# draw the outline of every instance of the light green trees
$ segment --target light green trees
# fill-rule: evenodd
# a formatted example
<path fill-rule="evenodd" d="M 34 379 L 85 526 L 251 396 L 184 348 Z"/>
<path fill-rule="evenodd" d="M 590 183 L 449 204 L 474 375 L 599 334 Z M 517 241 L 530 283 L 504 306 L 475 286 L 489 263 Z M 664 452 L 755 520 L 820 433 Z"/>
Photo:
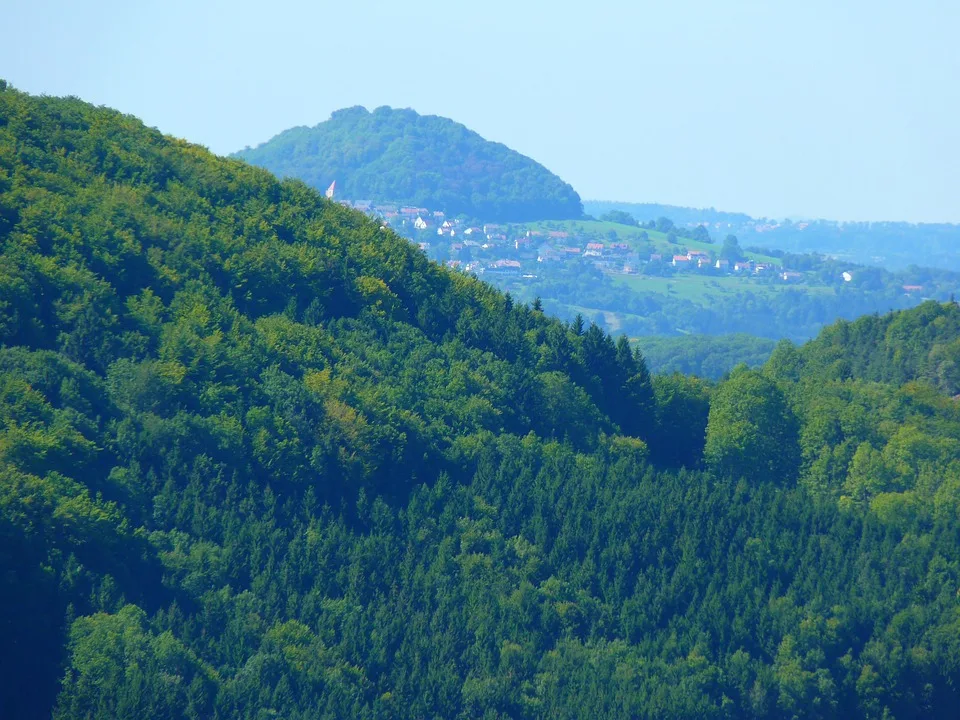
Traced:
<path fill-rule="evenodd" d="M 750 479 L 784 481 L 795 477 L 799 462 L 799 453 L 797 421 L 783 394 L 773 382 L 756 371 L 737 369 L 729 381 L 720 386 L 712 399 L 708 420 L 704 453 L 705 462 L 720 474 L 744 477 Z"/>

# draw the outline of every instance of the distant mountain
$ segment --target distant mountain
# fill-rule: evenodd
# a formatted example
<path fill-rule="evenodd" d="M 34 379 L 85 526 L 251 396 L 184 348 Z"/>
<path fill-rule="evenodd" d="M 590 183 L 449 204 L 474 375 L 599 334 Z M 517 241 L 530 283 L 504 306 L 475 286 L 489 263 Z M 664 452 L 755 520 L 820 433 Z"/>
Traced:
<path fill-rule="evenodd" d="M 664 216 L 680 227 L 706 223 L 716 239 L 735 233 L 743 246 L 775 249 L 793 253 L 820 253 L 848 261 L 881 266 L 892 271 L 914 266 L 960 271 L 960 225 L 944 223 L 870 222 L 843 222 L 820 219 L 803 221 L 798 220 L 755 218 L 745 214 L 720 211 L 710 208 L 695 208 L 649 203 L 635 203 L 600 201 L 585 201 L 584 208 L 588 215 L 599 217 L 613 211 L 626 212 L 640 222 L 655 221 Z"/>
<path fill-rule="evenodd" d="M 584 202 L 584 210 L 589 215 L 599 217 L 613 211 L 625 212 L 631 215 L 640 223 L 665 217 L 682 226 L 694 223 L 730 223 L 738 225 L 750 223 L 754 219 L 743 213 L 718 211 L 713 208 L 694 208 L 654 203 L 637 203 L 592 200 Z"/>
<path fill-rule="evenodd" d="M 412 110 L 381 107 L 371 112 L 360 106 L 334 112 L 330 119 L 312 128 L 297 127 L 286 130 L 260 146 L 238 152 L 234 155 L 280 176 L 298 178 L 311 185 L 325 190 L 335 180 L 338 197 L 422 206 L 452 215 L 463 214 L 492 221 L 518 221 L 577 218 L 582 215 L 581 199 L 572 187 L 537 162 L 499 143 L 490 142 L 457 122 L 437 116 L 422 116 Z"/>

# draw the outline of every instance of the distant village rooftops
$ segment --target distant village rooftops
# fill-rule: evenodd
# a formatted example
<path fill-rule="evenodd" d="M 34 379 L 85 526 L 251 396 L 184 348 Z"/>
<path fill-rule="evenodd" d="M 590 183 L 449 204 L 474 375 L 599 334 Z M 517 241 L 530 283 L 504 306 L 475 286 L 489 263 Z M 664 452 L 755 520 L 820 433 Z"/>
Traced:
<path fill-rule="evenodd" d="M 773 263 L 748 260 L 732 261 L 717 257 L 718 248 L 689 249 L 681 245 L 666 254 L 662 249 L 664 245 L 644 234 L 614 237 L 590 228 L 576 225 L 568 229 L 550 229 L 551 224 L 538 228 L 522 223 L 482 223 L 462 217 L 449 217 L 445 211 L 405 205 L 374 204 L 369 201 L 337 200 L 341 203 L 365 212 L 409 239 L 429 256 L 453 268 L 469 273 L 510 276 L 512 282 L 535 277 L 530 271 L 538 265 L 542 268 L 580 267 L 581 263 L 588 262 L 605 274 L 678 275 L 693 273 L 736 275 L 745 280 L 766 278 L 787 283 L 803 283 L 807 274 L 781 267 Z M 901 290 L 908 294 L 923 292 L 923 285 L 905 284 Z M 850 271 L 841 276 L 846 283 L 853 279 Z"/>

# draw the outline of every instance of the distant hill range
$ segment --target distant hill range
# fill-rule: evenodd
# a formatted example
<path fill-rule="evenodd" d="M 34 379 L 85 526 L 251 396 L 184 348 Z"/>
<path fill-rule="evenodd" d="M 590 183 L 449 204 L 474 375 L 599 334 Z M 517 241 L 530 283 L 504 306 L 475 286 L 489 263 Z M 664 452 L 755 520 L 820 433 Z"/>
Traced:
<path fill-rule="evenodd" d="M 600 217 L 612 211 L 626 212 L 631 215 L 639 222 L 654 221 L 662 217 L 668 218 L 680 226 L 703 223 L 717 223 L 746 224 L 754 220 L 748 214 L 719 211 L 713 208 L 694 208 L 654 203 L 638 203 L 603 201 L 584 201 L 584 210 L 589 215 Z"/>
<path fill-rule="evenodd" d="M 705 223 L 716 240 L 735 233 L 743 246 L 769 248 L 794 253 L 816 252 L 857 263 L 883 266 L 891 270 L 899 270 L 913 265 L 960 271 L 960 225 L 941 223 L 871 222 L 842 222 L 827 220 L 780 220 L 751 217 L 747 214 L 718 211 L 713 208 L 693 208 L 652 203 L 634 203 L 599 201 L 585 201 L 584 206 L 587 215 L 600 217 L 612 211 L 626 212 L 642 223 L 665 216 L 680 227 Z"/>
<path fill-rule="evenodd" d="M 581 199 L 571 186 L 535 161 L 499 143 L 490 142 L 464 126 L 444 117 L 420 115 L 413 110 L 381 107 L 371 112 L 362 107 L 354 107 L 334 112 L 330 119 L 313 127 L 296 127 L 285 131 L 257 147 L 237 152 L 235 156 L 267 169 L 281 177 L 294 177 L 323 190 L 336 181 L 336 196 L 346 199 L 421 206 L 444 211 L 449 215 L 463 214 L 492 221 L 516 221 L 577 218 L 583 214 Z"/>

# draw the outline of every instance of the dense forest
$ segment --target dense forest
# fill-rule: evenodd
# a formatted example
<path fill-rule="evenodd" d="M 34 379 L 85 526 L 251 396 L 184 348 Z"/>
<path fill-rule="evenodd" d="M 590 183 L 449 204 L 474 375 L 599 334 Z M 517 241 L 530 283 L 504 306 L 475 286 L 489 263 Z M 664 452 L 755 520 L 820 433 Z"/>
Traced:
<path fill-rule="evenodd" d="M 307 187 L 150 130 L 134 118 L 73 99 L 32 97 L 0 85 L 0 510 L 0 716 L 24 718 L 795 718 L 954 718 L 960 699 L 960 410 L 956 395 L 960 309 L 948 302 L 837 325 L 803 348 L 782 340 L 762 369 L 736 368 L 720 385 L 681 375 L 649 375 L 643 355 L 578 317 L 565 324 L 474 279 L 433 265 L 410 243 Z M 865 342 L 881 343 L 884 352 L 868 356 Z"/>
<path fill-rule="evenodd" d="M 775 340 L 744 334 L 724 335 L 693 335 L 640 337 L 636 341 L 643 354 L 650 372 L 663 374 L 678 373 L 717 380 L 741 363 L 751 367 L 763 365 L 770 356 L 776 344 Z"/>
<path fill-rule="evenodd" d="M 262 145 L 237 152 L 235 156 L 267 169 L 282 177 L 297 178 L 316 188 L 325 189 L 336 180 L 337 195 L 353 200 L 399 203 L 444 211 L 450 216 L 462 214 L 488 221 L 518 221 L 577 218 L 582 215 L 581 200 L 573 188 L 541 165 L 499 143 L 489 142 L 457 122 L 437 116 L 421 116 L 412 110 L 381 107 L 369 112 L 361 106 L 334 112 L 330 119 L 312 128 L 296 127 L 283 132 Z"/>

